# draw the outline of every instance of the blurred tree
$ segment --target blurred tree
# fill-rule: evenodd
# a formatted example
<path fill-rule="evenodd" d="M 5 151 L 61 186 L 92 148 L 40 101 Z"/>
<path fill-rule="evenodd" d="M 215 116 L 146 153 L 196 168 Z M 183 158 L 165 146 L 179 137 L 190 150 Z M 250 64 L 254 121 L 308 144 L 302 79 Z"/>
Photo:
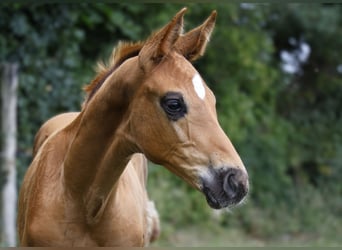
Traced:
<path fill-rule="evenodd" d="M 294 129 L 289 135 L 290 149 L 288 153 L 288 162 L 289 172 L 296 182 L 308 182 L 317 186 L 321 178 L 341 178 L 341 164 L 335 164 L 337 158 L 341 159 L 338 149 L 342 138 L 342 76 L 341 63 L 342 53 L 341 49 L 342 43 L 342 30 L 341 5 L 328 4 L 324 5 L 313 4 L 307 5 L 295 4 L 291 5 L 281 5 L 273 6 L 267 19 L 267 29 L 272 34 L 276 51 L 275 55 L 284 68 L 287 62 L 283 55 L 288 55 L 296 67 L 290 72 L 284 72 L 284 79 L 281 83 L 282 89 L 279 94 L 277 105 L 278 114 L 291 123 Z M 339 185 L 342 193 L 341 185 Z"/>
<path fill-rule="evenodd" d="M 254 5 L 264 15 L 260 24 L 263 31 L 267 32 L 273 47 L 273 64 L 270 68 L 277 69 L 278 74 L 263 103 L 264 110 L 254 109 L 252 114 L 259 114 L 261 119 L 248 131 L 249 138 L 244 138 L 241 149 L 247 164 L 251 169 L 253 185 L 252 203 L 263 210 L 264 216 L 281 225 L 277 227 L 270 222 L 266 223 L 255 219 L 256 214 L 247 208 L 249 215 L 240 217 L 246 227 L 258 235 L 286 233 L 297 233 L 302 230 L 320 232 L 332 234 L 336 238 L 341 232 L 341 227 L 336 225 L 341 222 L 340 216 L 342 204 L 339 198 L 342 193 L 341 180 L 342 176 L 341 153 L 342 128 L 341 113 L 342 98 L 341 49 L 341 5 L 327 4 L 284 4 L 280 5 Z M 319 218 L 325 218 L 332 222 L 330 230 L 322 227 Z M 254 96 L 248 95 L 254 100 Z"/>

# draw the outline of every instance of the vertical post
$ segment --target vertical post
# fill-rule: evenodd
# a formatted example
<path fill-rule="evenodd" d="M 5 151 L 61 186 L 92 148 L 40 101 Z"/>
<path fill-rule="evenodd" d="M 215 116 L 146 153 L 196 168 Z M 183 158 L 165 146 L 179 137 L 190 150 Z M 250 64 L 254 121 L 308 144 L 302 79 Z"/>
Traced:
<path fill-rule="evenodd" d="M 16 139 L 17 127 L 16 118 L 17 114 L 16 110 L 17 104 L 18 69 L 18 65 L 14 63 L 7 63 L 2 65 L 2 75 L 1 92 L 2 108 L 1 112 L 2 118 L 1 117 L 2 141 L 2 173 L 4 182 L 2 186 L 2 210 L 2 226 L 3 238 L 5 245 L 11 247 L 16 246 L 16 223 L 17 201 L 17 195 L 16 180 L 17 176 L 16 165 Z"/>

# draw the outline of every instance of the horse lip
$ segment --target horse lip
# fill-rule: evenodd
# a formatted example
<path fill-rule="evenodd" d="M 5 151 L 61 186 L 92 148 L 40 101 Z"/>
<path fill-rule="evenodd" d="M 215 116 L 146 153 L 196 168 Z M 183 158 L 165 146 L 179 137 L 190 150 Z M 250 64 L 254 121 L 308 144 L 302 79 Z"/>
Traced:
<path fill-rule="evenodd" d="M 209 188 L 203 186 L 202 191 L 204 194 L 206 198 L 208 204 L 211 208 L 216 209 L 220 209 L 224 207 L 220 203 L 214 196 Z"/>
<path fill-rule="evenodd" d="M 206 185 L 202 185 L 201 190 L 202 192 L 205 196 L 208 204 L 211 208 L 215 209 L 219 209 L 236 205 L 237 204 L 240 202 L 240 199 L 235 199 L 238 197 L 236 196 L 230 198 L 224 195 L 222 196 L 217 197 L 213 191 L 208 187 Z"/>

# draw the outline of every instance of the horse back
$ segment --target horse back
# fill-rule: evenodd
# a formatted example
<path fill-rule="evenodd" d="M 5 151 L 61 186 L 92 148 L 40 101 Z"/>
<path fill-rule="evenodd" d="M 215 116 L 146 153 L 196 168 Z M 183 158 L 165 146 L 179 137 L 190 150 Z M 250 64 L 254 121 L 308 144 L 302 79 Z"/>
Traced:
<path fill-rule="evenodd" d="M 49 136 L 58 131 L 64 128 L 68 125 L 78 116 L 79 112 L 67 112 L 69 113 L 65 113 L 52 117 L 41 126 L 36 135 L 34 141 L 33 151 L 33 155 L 34 157 L 37 153 L 39 149 Z"/>

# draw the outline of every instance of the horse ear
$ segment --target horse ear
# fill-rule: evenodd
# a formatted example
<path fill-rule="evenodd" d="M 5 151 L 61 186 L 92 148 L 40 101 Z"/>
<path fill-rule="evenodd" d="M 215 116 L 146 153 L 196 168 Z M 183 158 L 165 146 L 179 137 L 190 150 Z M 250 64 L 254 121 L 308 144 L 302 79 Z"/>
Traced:
<path fill-rule="evenodd" d="M 150 37 L 146 42 L 139 54 L 139 59 L 140 65 L 144 68 L 152 63 L 153 64 L 157 63 L 166 55 L 173 49 L 176 42 L 183 30 L 183 17 L 187 9 L 184 8 L 178 12 L 169 23 L 160 30 Z"/>
<path fill-rule="evenodd" d="M 194 61 L 203 55 L 210 38 L 212 32 L 215 26 L 217 12 L 213 11 L 203 24 L 181 36 L 180 36 L 175 45 L 176 50 L 186 58 L 190 61 Z"/>

